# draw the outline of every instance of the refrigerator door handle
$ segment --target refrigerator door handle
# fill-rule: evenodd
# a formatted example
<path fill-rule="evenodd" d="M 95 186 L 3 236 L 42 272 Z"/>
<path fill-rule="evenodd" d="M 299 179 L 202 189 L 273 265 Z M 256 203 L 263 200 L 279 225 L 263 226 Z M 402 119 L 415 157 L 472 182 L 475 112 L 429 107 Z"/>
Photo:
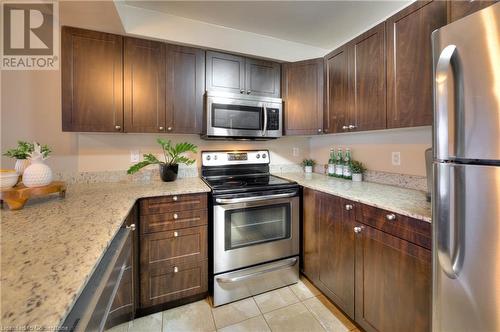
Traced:
<path fill-rule="evenodd" d="M 456 117 L 461 106 L 460 99 L 462 95 L 461 90 L 461 82 L 460 69 L 458 57 L 458 48 L 454 45 L 448 45 L 442 51 L 437 62 L 435 74 L 435 115 L 436 150 L 436 156 L 438 160 L 448 160 L 457 155 L 456 129 Z"/>
<path fill-rule="evenodd" d="M 461 176 L 462 170 L 449 164 L 441 164 L 437 163 L 435 167 L 435 194 L 433 210 L 436 215 L 434 219 L 437 224 L 436 227 L 437 253 L 439 264 L 447 276 L 453 279 L 457 278 L 461 269 L 463 262 L 463 238 L 464 234 L 463 229 L 463 206 L 464 202 L 457 202 L 457 195 L 461 195 L 460 191 L 466 189 L 461 186 L 462 181 Z"/>

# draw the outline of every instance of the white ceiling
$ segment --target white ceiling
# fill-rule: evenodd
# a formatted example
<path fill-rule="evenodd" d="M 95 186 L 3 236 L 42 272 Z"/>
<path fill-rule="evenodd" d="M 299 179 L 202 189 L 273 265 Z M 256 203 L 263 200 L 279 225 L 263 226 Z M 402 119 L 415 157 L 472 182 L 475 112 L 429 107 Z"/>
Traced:
<path fill-rule="evenodd" d="M 409 4 L 412 0 L 404 1 L 124 1 L 127 5 L 155 11 L 203 22 L 294 42 L 330 50 L 336 47 L 384 19 Z"/>

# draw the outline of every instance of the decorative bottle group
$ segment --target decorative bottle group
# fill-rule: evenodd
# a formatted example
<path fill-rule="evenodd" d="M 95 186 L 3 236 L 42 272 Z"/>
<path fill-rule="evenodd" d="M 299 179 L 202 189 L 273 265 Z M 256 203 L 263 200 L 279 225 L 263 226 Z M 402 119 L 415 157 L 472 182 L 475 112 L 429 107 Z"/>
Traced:
<path fill-rule="evenodd" d="M 333 147 L 330 151 L 330 157 L 328 163 L 328 176 L 347 179 L 352 179 L 351 168 L 350 170 L 351 160 L 351 151 L 347 147 L 345 153 L 343 153 L 343 149 L 339 145 L 336 155 Z"/>

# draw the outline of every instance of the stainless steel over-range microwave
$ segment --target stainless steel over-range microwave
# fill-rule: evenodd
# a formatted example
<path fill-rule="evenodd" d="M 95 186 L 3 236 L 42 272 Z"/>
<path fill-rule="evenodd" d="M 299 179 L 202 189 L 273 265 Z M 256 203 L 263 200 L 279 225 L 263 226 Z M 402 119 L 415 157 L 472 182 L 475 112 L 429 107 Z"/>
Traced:
<path fill-rule="evenodd" d="M 206 94 L 206 105 L 204 123 L 204 138 L 226 138 L 270 139 L 282 136 L 282 100 L 279 98 L 275 98 L 216 92 L 208 91 Z"/>

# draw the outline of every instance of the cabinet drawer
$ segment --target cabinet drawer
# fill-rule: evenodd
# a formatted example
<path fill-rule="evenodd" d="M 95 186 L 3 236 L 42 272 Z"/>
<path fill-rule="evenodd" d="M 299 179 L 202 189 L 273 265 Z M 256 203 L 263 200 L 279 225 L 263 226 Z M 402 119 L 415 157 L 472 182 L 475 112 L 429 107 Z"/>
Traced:
<path fill-rule="evenodd" d="M 194 210 L 178 211 L 159 214 L 147 215 L 142 217 L 140 226 L 142 234 L 171 230 L 179 229 L 204 225 L 207 225 L 207 212 L 206 208 L 201 210 Z"/>
<path fill-rule="evenodd" d="M 431 232 L 431 224 L 427 222 L 415 219 L 386 210 L 377 208 L 367 205 L 362 204 L 359 208 L 356 209 L 356 221 L 366 224 L 390 234 L 431 250 L 432 233 Z"/>
<path fill-rule="evenodd" d="M 141 215 L 146 215 L 170 212 L 177 211 L 201 209 L 205 209 L 207 206 L 207 195 L 204 193 L 200 194 L 194 194 L 176 195 L 159 197 L 143 199 L 140 203 L 140 207 Z"/>
<path fill-rule="evenodd" d="M 151 267 L 141 273 L 141 286 L 143 291 L 141 293 L 141 303 L 142 307 L 147 307 L 168 302 L 195 295 L 207 292 L 208 286 L 207 260 L 186 263 L 180 264 L 166 264 L 161 266 Z"/>
<path fill-rule="evenodd" d="M 207 259 L 207 226 L 201 226 L 171 231 L 167 231 L 143 235 L 141 237 L 141 269 L 152 266 L 153 265 L 158 268 L 169 264 L 176 264 Z"/>

